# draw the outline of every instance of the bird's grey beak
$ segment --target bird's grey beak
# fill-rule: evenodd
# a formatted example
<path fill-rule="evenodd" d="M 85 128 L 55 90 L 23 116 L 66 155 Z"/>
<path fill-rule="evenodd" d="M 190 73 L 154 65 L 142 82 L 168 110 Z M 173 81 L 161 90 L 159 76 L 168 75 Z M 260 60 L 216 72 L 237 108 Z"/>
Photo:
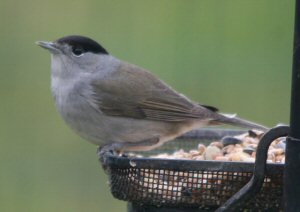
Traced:
<path fill-rule="evenodd" d="M 37 45 L 48 50 L 52 53 L 59 53 L 60 51 L 56 44 L 52 42 L 40 41 L 35 42 Z"/>

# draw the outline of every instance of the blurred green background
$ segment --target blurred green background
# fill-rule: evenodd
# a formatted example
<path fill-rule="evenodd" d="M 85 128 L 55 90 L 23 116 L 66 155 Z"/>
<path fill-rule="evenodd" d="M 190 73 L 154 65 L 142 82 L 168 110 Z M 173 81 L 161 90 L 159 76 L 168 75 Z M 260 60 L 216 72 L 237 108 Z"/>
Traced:
<path fill-rule="evenodd" d="M 1 98 L 0 111 L 0 211 L 125 211 L 126 203 L 113 198 L 109 191 L 107 177 L 99 165 L 96 154 L 96 147 L 75 135 L 64 123 L 56 111 L 50 91 L 50 54 L 33 43 L 38 40 L 53 40 L 66 35 L 79 34 L 88 36 L 98 41 L 113 55 L 148 69 L 175 88 L 196 101 L 218 107 L 224 112 L 237 113 L 242 117 L 270 126 L 289 122 L 290 87 L 292 55 L 294 6 L 294 0 L 222 0 L 150 0 L 146 1 L 132 0 L 88 0 L 84 1 L 72 0 L 63 1 L 59 0 L 46 1 L 30 0 L 0 0 L 1 47 L 0 52 L 0 94 Z"/>

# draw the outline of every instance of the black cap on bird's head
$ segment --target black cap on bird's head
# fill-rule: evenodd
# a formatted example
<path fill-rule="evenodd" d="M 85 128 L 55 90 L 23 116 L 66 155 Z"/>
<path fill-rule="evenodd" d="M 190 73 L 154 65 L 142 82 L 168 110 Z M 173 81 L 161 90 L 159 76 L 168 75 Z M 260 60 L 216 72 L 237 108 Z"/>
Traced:
<path fill-rule="evenodd" d="M 37 41 L 36 44 L 48 50 L 52 53 L 54 54 L 61 53 L 63 50 L 62 46 L 66 45 L 70 46 L 73 54 L 77 56 L 80 56 L 85 53 L 90 52 L 96 54 L 104 54 L 108 55 L 109 54 L 100 44 L 93 40 L 87 37 L 76 35 L 70 35 L 72 36 L 68 36 L 55 40 L 57 41 L 51 42 L 41 41 Z"/>
<path fill-rule="evenodd" d="M 77 54 L 87 52 L 91 52 L 97 54 L 108 54 L 108 52 L 99 44 L 95 41 L 87 37 L 76 35 L 70 35 L 72 36 L 67 36 L 59 39 L 55 41 L 55 43 L 62 44 L 66 44 L 72 47 L 72 49 L 73 53 Z"/>

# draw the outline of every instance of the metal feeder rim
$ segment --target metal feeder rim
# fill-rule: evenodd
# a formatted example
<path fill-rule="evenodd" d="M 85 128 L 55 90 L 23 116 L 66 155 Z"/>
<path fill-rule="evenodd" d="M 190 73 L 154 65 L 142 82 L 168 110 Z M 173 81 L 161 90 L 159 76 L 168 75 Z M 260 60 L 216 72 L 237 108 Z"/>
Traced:
<path fill-rule="evenodd" d="M 197 161 L 193 160 L 173 159 L 148 158 L 147 157 L 143 158 L 130 157 L 118 156 L 107 153 L 106 156 L 106 162 L 109 167 L 116 168 L 127 168 L 150 169 L 155 169 L 159 170 L 160 169 L 182 171 L 217 171 L 240 172 L 253 172 L 254 167 L 255 163 L 245 162 L 239 162 L 217 161 Z M 284 167 L 284 164 L 275 164 L 271 163 L 266 165 L 266 171 L 270 173 L 281 173 Z"/>

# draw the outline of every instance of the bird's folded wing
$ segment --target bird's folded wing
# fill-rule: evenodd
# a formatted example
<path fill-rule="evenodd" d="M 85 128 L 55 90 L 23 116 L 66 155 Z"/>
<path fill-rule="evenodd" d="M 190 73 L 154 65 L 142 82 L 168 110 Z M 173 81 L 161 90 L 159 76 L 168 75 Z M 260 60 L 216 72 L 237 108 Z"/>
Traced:
<path fill-rule="evenodd" d="M 216 111 L 216 108 L 209 106 L 202 106 L 193 102 L 175 91 L 163 82 L 154 77 L 152 74 L 137 67 L 128 64 L 129 68 L 121 69 L 102 80 L 96 80 L 91 84 L 94 92 L 94 101 L 99 109 L 105 114 L 111 116 L 127 117 L 139 119 L 144 119 L 160 121 L 179 122 L 191 119 L 206 119 L 212 111 Z"/>

